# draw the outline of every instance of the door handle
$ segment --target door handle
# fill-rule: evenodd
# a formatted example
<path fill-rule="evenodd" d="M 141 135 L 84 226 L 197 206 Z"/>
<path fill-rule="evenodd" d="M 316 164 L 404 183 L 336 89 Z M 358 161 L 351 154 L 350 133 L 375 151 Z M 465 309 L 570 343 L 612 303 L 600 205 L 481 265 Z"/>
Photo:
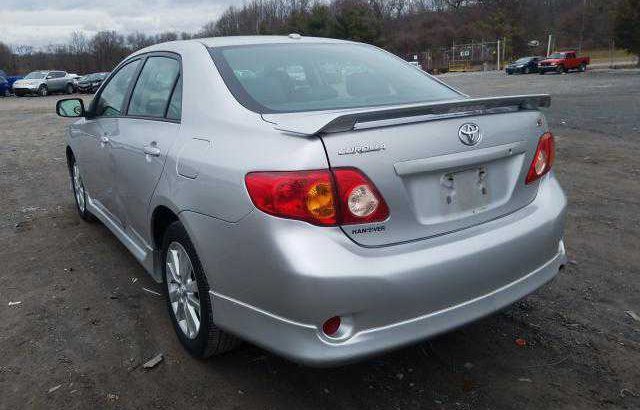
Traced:
<path fill-rule="evenodd" d="M 161 155 L 161 150 L 155 144 L 151 144 L 151 145 L 144 146 L 143 150 L 146 155 L 157 157 Z"/>

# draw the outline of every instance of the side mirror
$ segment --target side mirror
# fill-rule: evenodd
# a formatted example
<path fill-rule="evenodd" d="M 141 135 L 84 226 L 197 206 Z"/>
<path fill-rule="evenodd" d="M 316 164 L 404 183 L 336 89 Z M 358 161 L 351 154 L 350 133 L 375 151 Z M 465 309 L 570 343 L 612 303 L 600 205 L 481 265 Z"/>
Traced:
<path fill-rule="evenodd" d="M 64 99 L 57 101 L 56 107 L 56 111 L 59 116 L 64 117 L 84 117 L 86 113 L 84 108 L 84 104 L 82 99 L 78 98 L 71 98 L 69 99 Z"/>

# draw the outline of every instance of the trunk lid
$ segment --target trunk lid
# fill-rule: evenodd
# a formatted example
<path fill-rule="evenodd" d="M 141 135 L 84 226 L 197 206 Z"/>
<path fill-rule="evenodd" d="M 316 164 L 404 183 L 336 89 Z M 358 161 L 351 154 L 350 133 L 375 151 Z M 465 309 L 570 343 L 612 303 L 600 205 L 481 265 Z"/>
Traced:
<path fill-rule="evenodd" d="M 469 99 L 458 101 L 388 109 L 300 115 L 309 121 L 294 120 L 293 114 L 270 114 L 264 119 L 276 123 L 276 128 L 307 135 L 319 134 L 323 141 L 331 167 L 356 167 L 365 173 L 376 186 L 389 206 L 390 216 L 385 222 L 369 224 L 342 226 L 344 233 L 357 243 L 366 246 L 381 246 L 422 239 L 463 229 L 495 219 L 524 207 L 535 198 L 538 184 L 524 185 L 525 178 L 540 137 L 546 130 L 541 113 L 535 108 L 549 105 L 548 96 L 525 97 L 494 99 Z M 469 124 L 478 125 L 480 140 L 470 146 L 462 142 L 463 138 L 469 144 L 468 132 L 459 137 L 459 131 Z"/>

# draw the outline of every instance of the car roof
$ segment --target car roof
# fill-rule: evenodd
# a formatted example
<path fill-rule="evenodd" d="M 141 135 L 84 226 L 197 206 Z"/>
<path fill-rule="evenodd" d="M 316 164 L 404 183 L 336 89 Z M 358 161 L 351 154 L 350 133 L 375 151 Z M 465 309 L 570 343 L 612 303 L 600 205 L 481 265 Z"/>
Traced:
<path fill-rule="evenodd" d="M 208 47 L 236 46 L 241 45 L 267 44 L 288 43 L 353 43 L 349 41 L 317 37 L 308 37 L 295 34 L 291 34 L 286 36 L 256 35 L 258 36 L 238 36 L 216 37 L 197 39 L 203 44 Z"/>
<path fill-rule="evenodd" d="M 232 46 L 268 44 L 299 44 L 303 43 L 312 44 L 358 44 L 360 43 L 350 41 L 316 37 L 308 37 L 295 34 L 291 34 L 287 36 L 233 36 L 204 38 L 185 40 L 170 41 L 149 46 L 135 52 L 125 59 L 124 61 L 139 55 L 151 52 L 160 52 L 164 51 L 175 52 L 179 52 L 194 44 L 203 45 L 208 48 Z"/>

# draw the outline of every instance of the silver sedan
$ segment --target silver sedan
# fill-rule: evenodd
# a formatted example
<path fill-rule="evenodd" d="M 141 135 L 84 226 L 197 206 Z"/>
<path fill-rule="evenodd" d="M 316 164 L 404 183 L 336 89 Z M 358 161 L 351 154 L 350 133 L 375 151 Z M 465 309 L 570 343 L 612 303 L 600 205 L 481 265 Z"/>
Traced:
<path fill-rule="evenodd" d="M 242 339 L 298 361 L 314 365 L 335 365 L 426 339 L 488 315 L 526 296 L 554 277 L 566 261 L 563 239 L 566 199 L 553 173 L 554 139 L 539 108 L 551 105 L 548 95 L 534 95 L 473 99 L 461 93 L 393 55 L 372 46 L 353 42 L 290 35 L 281 37 L 229 37 L 172 42 L 152 46 L 127 57 L 104 82 L 88 108 L 78 98 L 58 101 L 58 114 L 79 119 L 69 127 L 66 153 L 78 212 L 84 220 L 100 220 L 117 236 L 155 280 L 164 283 L 169 314 L 179 340 L 193 356 L 204 357 L 230 350 Z"/>

